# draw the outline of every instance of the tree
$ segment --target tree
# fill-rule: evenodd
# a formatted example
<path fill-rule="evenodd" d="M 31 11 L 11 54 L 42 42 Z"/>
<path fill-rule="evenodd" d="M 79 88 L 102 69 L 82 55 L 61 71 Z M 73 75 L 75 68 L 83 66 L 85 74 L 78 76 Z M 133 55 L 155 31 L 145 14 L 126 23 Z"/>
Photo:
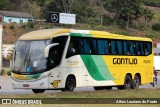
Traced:
<path fill-rule="evenodd" d="M 7 9 L 8 5 L 9 7 L 8 3 L 9 5 L 9 0 L 1 0 L 0 5 L 0 10 L 4 10 Z"/>
<path fill-rule="evenodd" d="M 88 21 L 88 18 L 95 17 L 96 13 L 93 11 L 95 11 L 93 7 L 90 4 L 90 0 L 53 0 L 53 1 L 49 3 L 46 7 L 45 9 L 44 7 L 43 13 L 47 15 L 45 15 L 46 18 L 48 13 L 46 12 L 51 12 L 70 13 L 76 14 L 76 21 L 82 23 L 88 23 L 89 19 Z"/>
<path fill-rule="evenodd" d="M 76 15 L 76 18 L 77 22 L 81 23 L 85 23 L 89 24 L 92 23 L 92 25 L 95 20 L 96 20 L 96 16 L 97 14 L 95 10 L 91 4 L 89 3 L 91 3 L 90 0 L 76 0 L 76 1 L 73 7 L 73 13 L 77 14 Z"/>
<path fill-rule="evenodd" d="M 75 0 L 54 0 L 51 2 L 50 3 L 47 7 L 47 10 L 52 11 L 54 11 L 66 13 L 71 13 L 72 11 L 73 5 L 75 2 Z"/>
<path fill-rule="evenodd" d="M 142 8 L 143 0 L 113 0 L 109 9 L 111 12 L 115 12 L 116 13 L 116 17 L 117 21 L 120 25 L 125 26 L 127 28 L 128 28 L 132 21 L 137 19 L 142 16 L 142 10 L 143 10 Z"/>
<path fill-rule="evenodd" d="M 144 8 L 143 13 L 143 15 L 145 19 L 145 27 L 148 27 L 148 23 L 153 19 L 154 13 L 150 10 L 148 8 Z"/>

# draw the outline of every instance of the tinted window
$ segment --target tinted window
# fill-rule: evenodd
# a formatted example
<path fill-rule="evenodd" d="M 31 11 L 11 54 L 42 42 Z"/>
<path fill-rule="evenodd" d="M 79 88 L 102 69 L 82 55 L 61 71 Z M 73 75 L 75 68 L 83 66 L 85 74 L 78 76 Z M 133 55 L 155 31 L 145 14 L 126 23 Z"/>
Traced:
<path fill-rule="evenodd" d="M 108 54 L 108 42 L 109 41 L 105 40 L 99 39 L 101 40 L 97 40 L 98 48 L 98 54 Z"/>
<path fill-rule="evenodd" d="M 131 41 L 123 40 L 118 40 L 94 38 L 90 38 L 84 37 L 85 38 L 77 37 L 71 37 L 71 38 L 67 54 L 67 58 L 68 57 L 79 54 L 92 55 L 132 55 L 130 56 L 137 55 L 147 55 L 151 54 L 152 50 L 152 43 L 146 42 Z M 74 50 L 72 49 L 70 48 L 74 48 Z"/>
<path fill-rule="evenodd" d="M 66 36 L 59 36 L 61 37 L 57 37 L 52 39 L 52 43 L 59 43 L 59 45 L 51 48 L 49 52 L 48 63 L 47 61 L 48 70 L 53 68 L 54 67 L 59 65 L 61 60 L 62 56 L 65 46 L 66 42 L 68 37 Z"/>
<path fill-rule="evenodd" d="M 122 41 L 117 41 L 117 53 L 120 55 L 122 55 L 123 48 L 122 47 Z"/>

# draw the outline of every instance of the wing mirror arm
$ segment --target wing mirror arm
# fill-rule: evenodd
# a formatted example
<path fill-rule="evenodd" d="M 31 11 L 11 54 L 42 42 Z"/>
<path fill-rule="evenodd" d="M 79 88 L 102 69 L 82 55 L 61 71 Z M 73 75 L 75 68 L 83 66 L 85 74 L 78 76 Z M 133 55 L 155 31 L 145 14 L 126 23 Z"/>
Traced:
<path fill-rule="evenodd" d="M 45 47 L 44 53 L 44 57 L 47 59 L 49 55 L 49 51 L 52 47 L 57 46 L 60 44 L 58 43 L 55 43 L 51 44 Z"/>

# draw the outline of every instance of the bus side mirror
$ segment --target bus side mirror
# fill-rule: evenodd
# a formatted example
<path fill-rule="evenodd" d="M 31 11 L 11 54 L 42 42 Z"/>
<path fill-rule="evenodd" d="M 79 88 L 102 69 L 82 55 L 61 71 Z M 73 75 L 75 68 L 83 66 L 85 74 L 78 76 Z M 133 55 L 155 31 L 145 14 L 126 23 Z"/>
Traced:
<path fill-rule="evenodd" d="M 60 44 L 58 43 L 54 43 L 52 44 L 51 44 L 45 47 L 44 53 L 44 57 L 47 58 L 48 58 L 49 54 L 49 51 L 52 47 L 57 46 Z"/>

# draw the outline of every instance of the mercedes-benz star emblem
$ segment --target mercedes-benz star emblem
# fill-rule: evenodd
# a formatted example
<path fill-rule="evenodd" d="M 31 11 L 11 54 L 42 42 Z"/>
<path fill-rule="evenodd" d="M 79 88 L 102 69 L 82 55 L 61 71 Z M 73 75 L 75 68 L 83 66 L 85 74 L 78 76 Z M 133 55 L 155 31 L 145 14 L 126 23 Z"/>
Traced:
<path fill-rule="evenodd" d="M 52 14 L 51 17 L 51 21 L 53 22 L 57 22 L 58 21 L 58 17 L 57 14 Z"/>

